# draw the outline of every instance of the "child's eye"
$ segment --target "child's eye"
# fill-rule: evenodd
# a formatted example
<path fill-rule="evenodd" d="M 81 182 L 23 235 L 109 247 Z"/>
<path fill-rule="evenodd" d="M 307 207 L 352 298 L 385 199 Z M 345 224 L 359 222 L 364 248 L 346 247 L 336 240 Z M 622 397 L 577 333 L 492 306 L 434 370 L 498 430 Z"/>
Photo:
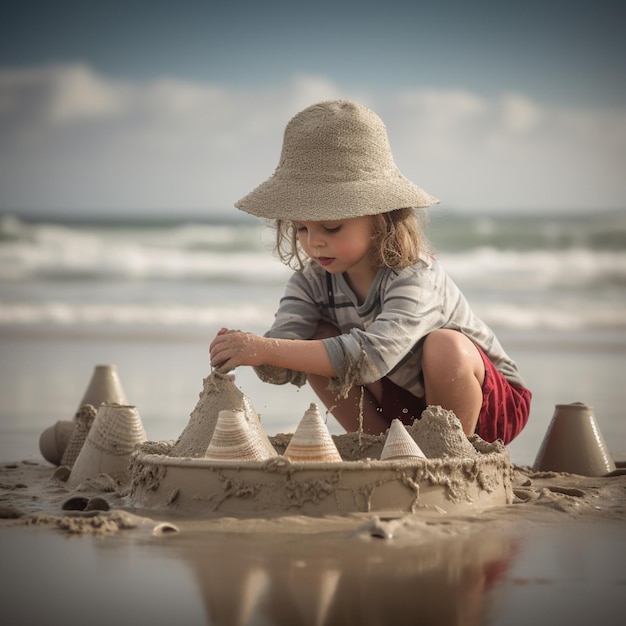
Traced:
<path fill-rule="evenodd" d="M 324 229 L 326 232 L 331 233 L 336 233 L 340 231 L 343 225 L 340 225 L 336 226 L 325 226 Z"/>

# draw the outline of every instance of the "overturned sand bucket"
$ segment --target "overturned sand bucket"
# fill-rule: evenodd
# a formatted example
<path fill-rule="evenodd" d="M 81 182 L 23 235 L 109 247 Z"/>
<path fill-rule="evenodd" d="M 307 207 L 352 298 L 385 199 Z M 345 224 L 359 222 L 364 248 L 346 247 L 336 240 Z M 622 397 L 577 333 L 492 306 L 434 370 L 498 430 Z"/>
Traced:
<path fill-rule="evenodd" d="M 264 443 L 254 428 L 250 427 L 243 411 L 235 410 L 223 410 L 219 412 L 213 435 L 205 454 L 206 459 L 218 461 L 260 461 L 270 458 Z"/>
<path fill-rule="evenodd" d="M 425 459 L 426 457 L 416 442 L 411 436 L 402 422 L 398 419 L 394 419 L 391 423 L 380 458 L 381 461 L 388 460 L 397 460 L 402 459 L 413 460 L 417 458 Z"/>
<path fill-rule="evenodd" d="M 340 462 L 342 459 L 326 425 L 321 416 L 316 403 L 311 403 L 309 407 L 304 414 L 284 452 L 284 456 L 293 461 L 314 462 Z"/>
<path fill-rule="evenodd" d="M 49 462 L 55 465 L 59 465 L 69 441 L 74 427 L 74 422 L 70 420 L 60 420 L 43 431 L 40 436 L 39 441 L 39 446 L 42 456 Z"/>
<path fill-rule="evenodd" d="M 87 388 L 79 405 L 79 408 L 87 404 L 93 405 L 97 409 L 103 403 L 114 403 L 122 405 L 128 405 L 128 400 L 123 388 L 118 374 L 116 365 L 112 364 L 96 365 Z"/>
<path fill-rule="evenodd" d="M 131 454 L 137 445 L 146 441 L 146 434 L 138 412 L 135 406 L 104 403 L 100 405 L 88 435 L 75 462 L 67 482 L 71 486 L 76 486 L 86 478 L 94 478 L 100 474 L 108 474 L 126 483 L 129 479 L 129 463 Z"/>
<path fill-rule="evenodd" d="M 615 464 L 598 426 L 592 407 L 579 402 L 568 404 L 560 404 L 556 405 L 554 414 L 536 458 L 533 468 L 536 471 L 551 471 L 572 473 L 588 476 L 603 476 L 615 470 Z"/>

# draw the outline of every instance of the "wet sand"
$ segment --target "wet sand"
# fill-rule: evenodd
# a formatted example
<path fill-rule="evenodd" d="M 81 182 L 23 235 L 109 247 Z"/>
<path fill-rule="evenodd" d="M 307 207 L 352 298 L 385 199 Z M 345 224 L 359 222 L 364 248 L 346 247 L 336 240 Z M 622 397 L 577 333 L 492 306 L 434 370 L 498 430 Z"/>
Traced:
<path fill-rule="evenodd" d="M 135 509 L 114 480 L 104 475 L 78 490 L 69 487 L 50 464 L 30 461 L 0 464 L 1 618 L 6 624 L 168 624 L 368 624 L 401 623 L 508 624 L 616 623 L 626 607 L 623 592 L 626 549 L 623 532 L 626 515 L 626 475 L 596 478 L 557 473 L 534 473 L 528 468 L 513 468 L 513 504 L 455 515 L 426 511 L 383 518 L 368 513 L 317 517 L 300 515 L 228 517 Z M 95 510 L 63 510 L 63 506 L 77 496 L 83 499 L 77 506 Z"/>
<path fill-rule="evenodd" d="M 196 344 L 173 345 L 158 345 L 29 340 L 2 352 L 9 366 L 2 384 L 4 405 L 0 410 L 0 619 L 6 624 L 134 624 L 286 624 L 399 624 L 432 623 L 508 625 L 621 624 L 626 608 L 624 596 L 626 552 L 626 476 L 592 478 L 569 474 L 537 474 L 529 470 L 557 403 L 583 400 L 595 406 L 598 420 L 616 461 L 624 460 L 621 375 L 625 354 L 595 350 L 553 352 L 536 347 L 517 351 L 535 391 L 531 423 L 509 449 L 514 463 L 512 504 L 456 514 L 421 511 L 379 518 L 376 514 L 252 516 L 137 510 L 120 492 L 116 483 L 103 477 L 80 493 L 54 477 L 56 468 L 41 459 L 37 444 L 40 432 L 58 419 L 71 419 L 96 362 L 117 362 L 130 401 L 138 406 L 150 440 L 175 439 L 187 423 L 206 370 L 206 349 Z M 238 379 L 257 407 L 268 432 L 292 432 L 311 396 L 305 391 L 265 388 L 245 371 Z M 63 503 L 75 497 L 94 510 L 63 510 Z"/>

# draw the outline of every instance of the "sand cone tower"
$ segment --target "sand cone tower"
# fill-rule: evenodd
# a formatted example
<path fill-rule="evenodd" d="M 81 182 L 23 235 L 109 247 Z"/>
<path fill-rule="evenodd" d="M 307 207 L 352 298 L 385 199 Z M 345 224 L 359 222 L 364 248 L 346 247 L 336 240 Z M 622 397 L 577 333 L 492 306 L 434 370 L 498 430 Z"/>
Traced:
<path fill-rule="evenodd" d="M 293 461 L 316 462 L 340 462 L 342 459 L 323 419 L 316 404 L 312 403 L 305 413 L 285 450 L 284 456 Z"/>
<path fill-rule="evenodd" d="M 261 461 L 267 459 L 268 455 L 264 445 L 258 436 L 257 432 L 249 426 L 243 411 L 222 410 L 219 414 L 212 438 L 205 454 L 206 459 L 218 461 Z"/>
<path fill-rule="evenodd" d="M 556 405 L 554 414 L 536 458 L 533 468 L 536 471 L 550 471 L 574 473 L 589 476 L 601 476 L 614 471 L 616 467 L 596 420 L 593 408 L 580 402 Z"/>
<path fill-rule="evenodd" d="M 116 365 L 112 364 L 96 365 L 88 386 L 80 403 L 79 408 L 87 404 L 92 404 L 97 410 L 101 403 L 114 403 L 122 405 L 127 405 L 128 401 L 118 374 Z"/>
<path fill-rule="evenodd" d="M 138 412 L 135 406 L 112 404 L 105 403 L 100 405 L 88 435 L 71 471 L 67 484 L 74 487 L 87 478 L 94 478 L 102 473 L 118 477 L 123 482 L 127 482 L 129 478 L 128 471 L 130 456 L 137 445 L 146 441 L 146 434 Z"/>
<path fill-rule="evenodd" d="M 90 404 L 86 404 L 79 409 L 75 416 L 71 435 L 61 459 L 61 465 L 72 468 L 86 440 L 97 413 L 95 407 Z"/>
<path fill-rule="evenodd" d="M 128 404 L 127 398 L 120 381 L 115 365 L 96 365 L 88 386 L 78 407 L 78 412 L 86 405 L 91 405 L 97 409 L 103 402 L 109 403 Z M 58 465 L 62 463 L 66 448 L 71 438 L 76 425 L 76 417 L 72 420 L 60 420 L 43 432 L 40 437 L 39 446 L 43 457 L 53 464 Z"/>
<path fill-rule="evenodd" d="M 383 449 L 380 456 L 380 460 L 394 460 L 405 459 L 426 458 L 419 446 L 411 436 L 402 422 L 398 419 L 394 419 L 391 423 Z"/>
<path fill-rule="evenodd" d="M 196 405 L 190 416 L 189 422 L 175 443 L 171 455 L 177 457 L 203 457 L 211 441 L 219 414 L 222 410 L 243 411 L 246 419 L 251 427 L 256 431 L 259 438 L 263 443 L 268 456 L 273 456 L 277 454 L 263 430 L 259 417 L 248 398 L 239 390 L 230 376 L 215 371 L 203 380 L 203 387 Z"/>

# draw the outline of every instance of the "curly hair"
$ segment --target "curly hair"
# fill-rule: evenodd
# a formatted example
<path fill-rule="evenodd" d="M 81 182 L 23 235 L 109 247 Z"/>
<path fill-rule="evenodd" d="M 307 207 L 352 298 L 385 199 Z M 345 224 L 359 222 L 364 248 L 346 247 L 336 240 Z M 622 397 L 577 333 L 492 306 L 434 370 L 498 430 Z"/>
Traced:
<path fill-rule="evenodd" d="M 412 208 L 402 208 L 393 211 L 372 216 L 372 244 L 370 252 L 373 264 L 378 268 L 402 269 L 418 261 L 420 252 L 428 251 L 429 247 L 425 232 L 428 221 L 426 210 L 417 211 Z M 273 224 L 275 231 L 275 251 L 280 260 L 286 265 L 295 270 L 303 269 L 307 257 L 299 244 L 296 228 L 290 220 L 276 219 Z"/>

